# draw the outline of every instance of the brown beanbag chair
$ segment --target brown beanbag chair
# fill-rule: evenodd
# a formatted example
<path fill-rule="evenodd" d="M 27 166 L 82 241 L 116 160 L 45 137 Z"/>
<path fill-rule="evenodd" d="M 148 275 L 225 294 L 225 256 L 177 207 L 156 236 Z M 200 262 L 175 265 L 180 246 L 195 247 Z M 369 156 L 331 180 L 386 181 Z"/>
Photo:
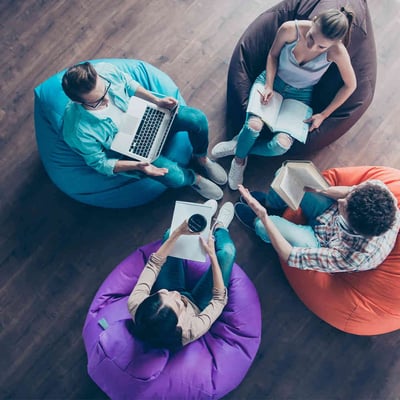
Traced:
<path fill-rule="evenodd" d="M 375 335 L 390 332 L 400 328 L 400 240 L 398 236 L 395 247 L 385 261 L 376 269 L 364 272 L 338 273 L 333 274 L 310 271 L 305 271 L 290 267 L 285 263 L 281 261 L 283 270 L 290 284 L 299 297 L 308 308 L 324 321 L 345 332 L 361 335 Z M 370 179 L 379 179 L 387 185 L 400 202 L 400 170 L 386 167 L 361 166 L 325 170 L 324 175 L 332 185 L 354 185 Z M 301 210 L 296 212 L 288 210 L 284 212 L 284 217 L 296 223 L 302 220 Z"/>
<path fill-rule="evenodd" d="M 327 9 L 350 5 L 355 14 L 355 19 L 352 25 L 351 43 L 348 48 L 357 79 L 357 88 L 350 98 L 329 117 L 323 123 L 320 128 L 310 133 L 307 142 L 303 144 L 297 141 L 287 154 L 304 154 L 326 146 L 340 137 L 352 127 L 366 110 L 372 101 L 375 89 L 377 61 L 374 37 L 368 8 L 365 0 L 285 0 L 263 13 L 252 22 L 241 37 L 234 50 L 229 67 L 227 87 L 227 116 L 228 130 L 232 136 L 239 132 L 244 122 L 249 93 L 252 85 L 257 76 L 265 69 L 267 55 L 280 25 L 285 21 L 297 19 L 309 19 Z M 342 84 L 341 78 L 336 65 L 331 65 L 314 90 L 312 105 L 314 112 L 318 112 L 325 108 L 330 102 Z"/>

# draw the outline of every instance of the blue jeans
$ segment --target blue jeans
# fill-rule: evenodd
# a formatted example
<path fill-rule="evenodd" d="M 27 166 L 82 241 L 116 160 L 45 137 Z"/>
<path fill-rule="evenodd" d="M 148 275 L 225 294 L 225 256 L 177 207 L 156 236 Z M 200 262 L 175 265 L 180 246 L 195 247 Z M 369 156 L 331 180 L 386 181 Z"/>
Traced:
<path fill-rule="evenodd" d="M 178 113 L 171 127 L 169 137 L 180 131 L 187 131 L 191 143 L 193 148 L 193 155 L 197 157 L 206 156 L 209 143 L 208 134 L 209 134 L 208 121 L 206 116 L 201 110 L 186 106 L 180 106 Z"/>
<path fill-rule="evenodd" d="M 168 257 L 166 262 L 162 268 L 152 289 L 152 294 L 161 289 L 166 289 L 170 291 L 176 290 L 191 300 L 202 310 L 207 306 L 212 298 L 213 279 L 211 265 L 196 284 L 193 289 L 189 291 L 186 287 L 186 282 L 183 264 L 183 260 L 173 257 Z M 217 228 L 214 233 L 215 239 L 215 246 L 218 262 L 220 266 L 225 287 L 228 287 L 233 266 L 236 254 L 236 250 L 228 231 L 224 228 Z M 170 234 L 167 231 L 163 238 L 164 242 Z"/>
<path fill-rule="evenodd" d="M 208 138 L 208 121 L 204 113 L 197 109 L 186 106 L 180 106 L 178 113 L 171 127 L 169 137 L 180 131 L 187 131 L 191 143 L 193 148 L 193 155 L 196 157 L 206 156 L 209 143 Z M 176 188 L 191 185 L 195 182 L 195 174 L 193 170 L 182 167 L 177 163 L 161 155 L 153 163 L 156 167 L 163 168 L 168 168 L 168 173 L 162 177 L 152 177 L 168 187 Z"/>
<path fill-rule="evenodd" d="M 235 155 L 240 158 L 244 158 L 248 155 L 271 156 L 278 156 L 283 154 L 288 151 L 289 148 L 282 146 L 279 142 L 277 135 L 276 135 L 270 140 L 259 138 L 260 132 L 250 128 L 248 123 L 249 119 L 252 115 L 251 113 L 246 113 L 246 119 L 241 131 L 240 131 Z M 312 96 L 313 86 L 300 89 L 291 86 L 287 84 L 276 75 L 274 82 L 274 90 L 279 93 L 285 98 L 294 99 L 298 100 L 310 105 Z M 265 85 L 266 79 L 266 71 L 263 71 L 256 79 L 254 83 L 260 83 Z M 250 94 L 251 97 L 255 88 L 253 84 Z"/>
<path fill-rule="evenodd" d="M 301 202 L 300 206 L 308 222 L 308 225 L 299 225 L 289 221 L 282 217 L 276 216 L 270 216 L 272 221 L 283 236 L 292 246 L 313 248 L 320 247 L 320 245 L 313 228 L 317 223 L 316 218 L 326 211 L 335 201 L 327 197 L 314 193 L 306 192 Z M 271 188 L 267 195 L 266 203 L 270 207 L 280 209 L 286 208 L 286 204 Z M 256 233 L 264 242 L 271 243 L 269 237 L 261 220 L 257 218 L 255 225 Z"/>

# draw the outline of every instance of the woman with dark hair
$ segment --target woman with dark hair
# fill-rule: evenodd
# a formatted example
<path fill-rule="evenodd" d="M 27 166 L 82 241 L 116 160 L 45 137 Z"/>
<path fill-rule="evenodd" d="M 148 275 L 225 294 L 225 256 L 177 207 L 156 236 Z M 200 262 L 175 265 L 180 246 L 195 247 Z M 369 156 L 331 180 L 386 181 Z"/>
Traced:
<path fill-rule="evenodd" d="M 186 220 L 170 234 L 157 251 L 151 255 L 136 284 L 128 300 L 128 308 L 134 322 L 133 333 L 140 339 L 156 348 L 164 348 L 174 351 L 204 335 L 222 312 L 227 302 L 227 290 L 236 254 L 236 250 L 227 229 L 233 218 L 234 212 L 233 203 L 227 202 L 221 208 L 212 229 L 210 236 L 207 241 L 200 238 L 203 247 L 209 257 L 211 266 L 196 284 L 193 289 L 188 290 L 186 286 L 185 273 L 182 260 L 169 256 L 172 249 L 177 239 L 182 235 L 197 234 L 190 231 Z M 216 201 L 210 200 L 206 204 L 210 203 L 216 212 L 217 206 Z"/>
<path fill-rule="evenodd" d="M 332 63 L 335 63 L 343 80 L 343 84 L 327 107 L 304 121 L 309 124 L 309 131 L 319 128 L 323 121 L 328 117 L 348 99 L 355 90 L 357 85 L 355 73 L 346 47 L 350 40 L 351 25 L 353 20 L 353 13 L 341 8 L 340 10 L 332 9 L 323 12 L 311 20 L 303 20 L 287 21 L 280 26 L 267 57 L 266 68 L 256 79 L 254 83 L 262 84 L 265 88 L 259 95 L 261 104 L 267 104 L 271 99 L 275 91 L 281 94 L 284 99 L 294 99 L 310 105 L 313 89 Z M 211 153 L 214 159 L 234 155 L 228 177 L 229 186 L 233 190 L 237 190 L 239 184 L 243 184 L 243 177 L 247 162 L 247 156 L 251 154 L 269 157 L 282 155 L 290 149 L 294 141 L 293 137 L 284 132 L 276 132 L 270 141 L 259 137 L 264 124 L 260 117 L 247 111 L 245 123 L 239 134 L 232 140 L 219 143 L 213 148 Z M 254 96 L 257 89 L 253 85 L 250 96 Z"/>

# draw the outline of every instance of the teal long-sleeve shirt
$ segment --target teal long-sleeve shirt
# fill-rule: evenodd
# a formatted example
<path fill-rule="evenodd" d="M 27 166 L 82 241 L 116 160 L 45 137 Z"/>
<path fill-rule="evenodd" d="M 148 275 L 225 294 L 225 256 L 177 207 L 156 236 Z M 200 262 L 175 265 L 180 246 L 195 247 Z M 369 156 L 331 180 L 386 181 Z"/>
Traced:
<path fill-rule="evenodd" d="M 66 143 L 76 152 L 83 157 L 86 164 L 102 174 L 110 176 L 114 175 L 114 168 L 116 163 L 119 159 L 117 154 L 110 151 L 112 141 L 118 131 L 118 128 L 111 118 L 102 113 L 97 115 L 85 109 L 81 104 L 70 101 L 67 105 L 64 113 L 63 136 Z M 109 90 L 109 94 L 116 107 L 126 112 L 129 104 L 129 100 L 135 93 L 140 84 L 127 74 L 124 73 L 114 66 L 107 63 L 101 63 L 94 65 L 97 73 L 111 82 L 111 86 Z M 131 177 L 136 174 L 130 174 Z"/>

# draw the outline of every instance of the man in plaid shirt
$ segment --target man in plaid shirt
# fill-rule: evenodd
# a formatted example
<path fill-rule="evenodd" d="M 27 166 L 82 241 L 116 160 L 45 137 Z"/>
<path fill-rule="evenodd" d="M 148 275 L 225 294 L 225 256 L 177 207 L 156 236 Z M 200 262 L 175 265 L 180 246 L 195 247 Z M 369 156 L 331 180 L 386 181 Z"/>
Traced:
<path fill-rule="evenodd" d="M 280 257 L 287 262 L 290 267 L 331 273 L 340 272 L 363 271 L 373 269 L 382 263 L 394 247 L 400 226 L 400 216 L 396 199 L 385 184 L 377 180 L 370 180 L 355 186 L 332 186 L 325 190 L 307 192 L 300 205 L 309 225 L 297 225 L 277 215 L 269 215 L 267 208 L 282 209 L 287 206 L 272 189 L 268 193 L 250 192 L 240 185 L 241 201 L 235 205 L 235 214 L 242 223 L 254 230 L 261 239 L 272 244 Z"/>

